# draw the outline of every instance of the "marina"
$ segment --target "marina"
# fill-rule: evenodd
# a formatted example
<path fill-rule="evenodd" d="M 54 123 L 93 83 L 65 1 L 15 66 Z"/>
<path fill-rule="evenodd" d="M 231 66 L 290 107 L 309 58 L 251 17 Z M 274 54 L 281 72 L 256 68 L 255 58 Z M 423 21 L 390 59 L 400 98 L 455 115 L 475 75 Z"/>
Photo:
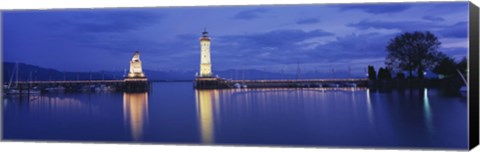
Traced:
<path fill-rule="evenodd" d="M 2 103 L 3 128 L 2 139 L 14 141 L 151 144 L 185 144 L 247 146 L 281 146 L 371 148 L 404 148 L 466 150 L 472 142 L 472 122 L 478 109 L 472 108 L 478 101 L 477 88 L 471 85 L 479 80 L 473 71 L 478 70 L 471 57 L 473 47 L 468 32 L 479 27 L 470 25 L 469 2 L 433 2 L 428 3 L 403 3 L 367 4 L 222 6 L 89 9 L 22 10 L 2 12 L 4 37 Z"/>

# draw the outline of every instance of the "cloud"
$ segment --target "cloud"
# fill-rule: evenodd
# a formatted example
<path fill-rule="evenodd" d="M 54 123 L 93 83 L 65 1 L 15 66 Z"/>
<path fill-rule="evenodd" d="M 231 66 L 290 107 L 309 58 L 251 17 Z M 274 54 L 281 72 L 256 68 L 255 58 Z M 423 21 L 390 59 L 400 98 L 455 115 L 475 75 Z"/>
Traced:
<path fill-rule="evenodd" d="M 276 30 L 268 32 L 251 34 L 232 35 L 228 35 L 215 38 L 212 42 L 212 62 L 223 63 L 220 65 L 215 65 L 219 68 L 229 69 L 230 68 L 237 68 L 241 65 L 244 67 L 254 67 L 288 63 L 292 62 L 296 62 L 297 59 L 302 59 L 306 54 L 302 53 L 298 53 L 302 45 L 298 43 L 306 40 L 319 37 L 325 37 L 332 36 L 334 34 L 320 30 L 305 31 L 297 29 L 286 29 L 284 30 Z"/>
<path fill-rule="evenodd" d="M 365 30 L 370 28 L 381 29 L 396 29 L 402 32 L 423 31 L 430 31 L 441 36 L 445 37 L 466 38 L 468 35 L 468 22 L 463 21 L 456 23 L 452 25 L 448 25 L 438 24 L 433 22 L 415 21 L 372 21 L 364 20 L 357 23 L 347 24 L 347 26 L 354 27 L 361 30 Z"/>
<path fill-rule="evenodd" d="M 375 14 L 397 13 L 404 11 L 411 7 L 411 4 L 399 4 L 379 3 L 377 4 L 359 4 L 343 5 L 339 6 L 340 10 L 344 11 L 353 10 L 362 10 L 368 13 Z"/>
<path fill-rule="evenodd" d="M 435 24 L 430 22 L 416 21 L 378 21 L 380 20 L 374 21 L 364 20 L 357 23 L 349 24 L 347 24 L 347 26 L 354 27 L 358 29 L 363 30 L 371 28 L 382 29 L 398 29 L 402 31 L 421 30 L 436 28 L 443 27 L 443 26 Z"/>
<path fill-rule="evenodd" d="M 177 35 L 176 38 L 180 40 L 184 40 L 191 41 L 193 40 L 194 41 L 199 39 L 200 35 L 198 33 L 197 35 L 193 34 L 179 34 L 181 35 Z"/>
<path fill-rule="evenodd" d="M 290 65 L 291 68 L 298 62 L 303 65 L 310 65 L 309 68 L 317 67 L 322 70 L 334 68 L 337 69 L 347 69 L 351 67 L 359 72 L 369 65 L 373 65 L 376 67 L 384 67 L 384 60 L 387 55 L 386 46 L 390 40 L 397 35 L 394 34 L 368 33 L 366 34 L 353 34 L 337 37 L 335 40 L 325 44 L 316 42 L 320 44 L 313 48 L 305 50 L 298 50 L 298 46 L 291 48 L 287 47 L 283 47 L 272 50 L 264 49 L 260 49 L 250 55 L 244 56 L 244 58 L 236 57 L 240 60 L 247 60 L 250 62 L 243 62 L 248 66 L 255 66 L 262 65 L 265 67 L 279 67 L 279 65 Z M 466 56 L 466 48 L 442 48 L 438 51 L 446 52 L 448 55 L 459 59 Z M 222 61 L 222 63 L 227 63 L 231 61 Z"/>
<path fill-rule="evenodd" d="M 385 48 L 390 38 L 391 38 L 395 35 L 392 34 L 367 33 L 369 34 L 353 34 L 340 37 L 337 37 L 336 41 L 320 45 L 313 49 L 315 51 L 310 53 L 309 56 L 327 59 L 329 62 L 333 62 L 344 61 L 348 62 L 355 59 L 366 58 L 374 58 L 385 57 L 386 53 Z"/>
<path fill-rule="evenodd" d="M 116 55 L 126 53 L 131 53 L 132 51 L 139 50 L 144 52 L 154 49 L 158 44 L 157 42 L 139 37 L 136 33 L 130 31 L 141 30 L 144 28 L 160 22 L 165 16 L 161 14 L 157 14 L 145 9 L 140 10 L 130 9 L 117 9 L 113 10 L 79 10 L 67 11 L 60 13 L 51 13 L 52 16 L 46 18 L 42 25 L 46 28 L 53 27 L 48 36 L 54 39 L 70 40 L 72 43 L 70 47 L 77 48 L 85 47 L 98 49 L 108 51 L 113 55 Z"/>
<path fill-rule="evenodd" d="M 429 5 L 437 11 L 437 10 L 440 11 L 447 13 L 451 13 L 453 9 L 459 11 L 457 10 L 465 11 L 467 7 L 468 9 L 469 3 L 468 1 L 451 1 L 449 2 L 434 2 L 427 4 Z M 468 10 L 467 11 L 468 13 Z"/>
<path fill-rule="evenodd" d="M 98 37 L 90 41 L 79 44 L 79 47 L 89 49 L 109 51 L 112 56 L 126 56 L 130 57 L 134 51 L 140 51 L 142 56 L 142 60 L 145 64 L 144 67 L 150 69 L 164 69 L 181 68 L 187 70 L 191 70 L 196 69 L 198 62 L 199 62 L 200 48 L 198 41 L 198 36 L 188 35 L 177 35 L 176 39 L 167 41 L 168 40 L 157 40 L 139 39 L 126 36 L 123 36 L 112 39 Z"/>
<path fill-rule="evenodd" d="M 309 64 L 321 67 L 332 65 L 342 65 L 344 69 L 348 66 L 363 66 L 363 63 L 356 65 L 357 59 L 376 59 L 374 63 L 368 63 L 378 65 L 383 64 L 383 60 L 378 62 L 378 58 L 384 58 L 386 55 L 385 47 L 389 39 L 395 36 L 376 33 L 364 34 L 361 35 L 355 34 L 339 37 L 328 43 L 317 42 L 313 41 L 316 45 L 316 47 L 301 49 L 305 44 L 301 42 L 317 37 L 331 37 L 335 35 L 329 33 L 325 33 L 319 30 L 306 32 L 299 30 L 281 30 L 260 34 L 229 36 L 221 38 L 221 42 L 212 42 L 212 56 L 212 62 L 223 63 L 220 65 L 216 64 L 216 67 L 226 69 L 240 67 L 275 67 L 291 65 L 296 65 L 298 61 L 302 64 Z M 369 64 L 365 63 L 365 67 Z"/>
<path fill-rule="evenodd" d="M 468 52 L 468 48 L 466 47 L 455 47 L 451 48 L 442 48 L 438 49 L 440 50 L 446 54 L 447 55 L 454 58 L 455 60 L 459 61 L 465 57 L 467 57 Z"/>
<path fill-rule="evenodd" d="M 316 18 L 308 18 L 304 19 L 301 19 L 296 21 L 297 24 L 310 24 L 319 23 L 320 21 Z"/>
<path fill-rule="evenodd" d="M 152 14 L 147 11 L 125 10 L 96 10 L 94 11 L 75 11 L 67 12 L 63 14 L 65 17 L 59 20 L 52 22 L 46 23 L 47 26 L 53 26 L 57 28 L 66 28 L 72 31 L 76 32 L 99 33 L 105 33 L 124 32 L 141 28 L 150 25 L 159 21 L 164 17 L 162 15 Z"/>
<path fill-rule="evenodd" d="M 264 13 L 267 11 L 264 9 L 250 9 L 252 10 L 248 10 L 242 11 L 238 13 L 234 16 L 234 19 L 249 20 L 255 19 L 260 17 L 260 14 Z"/>
<path fill-rule="evenodd" d="M 335 9 L 321 9 L 326 6 L 306 6 L 299 9 L 286 9 L 278 8 L 279 13 L 294 14 L 305 12 L 315 13 L 300 17 L 293 15 L 280 17 L 266 18 L 271 8 L 265 7 L 246 8 L 242 10 L 212 8 L 212 11 L 206 11 L 202 8 L 182 9 L 161 9 L 157 8 L 153 11 L 147 8 L 137 9 L 63 10 L 59 12 L 51 11 L 45 11 L 5 14 L 5 31 L 6 57 L 10 60 L 20 59 L 26 61 L 33 61 L 33 53 L 42 54 L 35 63 L 47 62 L 52 67 L 56 67 L 58 61 L 43 61 L 39 59 L 46 58 L 52 55 L 63 56 L 62 60 L 72 60 L 71 64 L 88 69 L 92 65 L 99 69 L 119 65 L 128 65 L 128 61 L 135 50 L 140 50 L 146 68 L 155 67 L 154 69 L 198 69 L 200 50 L 198 39 L 200 35 L 198 29 L 195 25 L 202 24 L 208 27 L 215 25 L 233 25 L 243 21 L 254 21 L 248 25 L 232 27 L 218 26 L 214 29 L 221 35 L 212 37 L 212 61 L 214 69 L 243 67 L 247 68 L 264 67 L 269 67 L 277 65 L 292 65 L 296 67 L 297 60 L 302 64 L 342 65 L 349 64 L 363 66 L 363 63 L 382 64 L 380 59 L 385 57 L 385 44 L 399 32 L 418 30 L 428 30 L 433 32 L 444 40 L 445 37 L 454 37 L 460 41 L 467 36 L 466 22 L 455 23 L 448 19 L 452 18 L 459 20 L 467 20 L 462 14 L 468 3 L 463 3 L 454 9 L 438 9 L 429 4 L 418 6 L 399 4 L 375 4 L 335 5 L 331 6 L 346 12 L 339 12 Z M 317 23 L 323 23 L 322 17 L 316 18 L 306 16 L 319 16 L 318 12 L 339 19 L 328 21 L 332 24 L 336 24 L 340 28 L 328 28 L 332 31 L 292 29 L 301 25 L 311 25 Z M 206 13 L 212 16 L 200 23 L 196 20 L 175 20 L 180 16 L 186 19 L 193 17 L 191 13 L 196 14 Z M 403 22 L 401 18 L 389 18 L 392 14 L 387 13 L 395 13 L 409 19 Z M 359 14 L 355 20 L 344 16 Z M 342 28 L 345 22 L 350 22 L 349 28 Z M 438 5 L 447 8 L 449 3 Z M 462 51 L 450 51 L 457 55 Z M 346 33 L 363 33 L 359 34 L 344 35 Z M 373 31 L 378 33 L 363 34 Z M 372 18 L 365 20 L 361 19 L 365 17 Z M 167 22 L 163 22 L 167 19 L 174 19 Z M 442 16 L 446 21 L 440 21 Z M 389 20 L 379 20 L 387 17 Z M 89 60 L 83 61 L 79 60 L 84 58 Z M 42 22 L 48 24 L 38 24 Z M 307 11 L 311 9 L 316 11 Z"/>
<path fill-rule="evenodd" d="M 277 47 L 281 46 L 290 45 L 310 38 L 327 36 L 334 35 L 331 33 L 320 30 L 305 31 L 301 30 L 294 30 L 277 30 L 264 33 L 253 34 L 247 35 L 243 35 L 223 36 L 221 39 L 222 42 L 232 43 L 233 42 L 240 43 L 249 47 L 253 46 L 258 47 Z"/>
<path fill-rule="evenodd" d="M 467 38 L 468 36 L 468 22 L 459 22 L 455 24 L 450 26 L 447 26 L 441 30 L 438 31 L 441 35 L 446 37 L 461 38 Z"/>
<path fill-rule="evenodd" d="M 422 19 L 435 22 L 444 21 L 445 19 L 441 17 L 433 16 L 426 16 L 422 17 Z"/>

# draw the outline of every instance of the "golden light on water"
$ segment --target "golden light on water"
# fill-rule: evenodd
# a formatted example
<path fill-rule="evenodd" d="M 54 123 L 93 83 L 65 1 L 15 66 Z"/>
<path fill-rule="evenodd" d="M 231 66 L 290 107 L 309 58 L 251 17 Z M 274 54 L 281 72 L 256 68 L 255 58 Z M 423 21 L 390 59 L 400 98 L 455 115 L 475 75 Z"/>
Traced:
<path fill-rule="evenodd" d="M 123 106 L 124 120 L 126 125 L 130 127 L 132 138 L 137 141 L 142 139 L 143 137 L 144 127 L 148 121 L 148 93 L 144 92 L 146 93 L 124 93 L 123 102 Z"/>
<path fill-rule="evenodd" d="M 214 108 L 215 104 L 218 104 L 219 98 L 219 94 L 218 90 L 196 90 L 196 96 L 197 114 L 199 118 L 199 122 L 201 138 L 201 142 L 204 143 L 209 144 L 214 143 L 214 125 L 215 127 L 214 118 Z"/>
<path fill-rule="evenodd" d="M 195 90 L 197 115 L 198 119 L 198 127 L 200 134 L 200 142 L 206 144 L 211 144 L 215 143 L 216 131 L 219 131 L 224 122 L 228 122 L 232 119 L 243 119 L 249 117 L 268 117 L 273 113 L 290 113 L 294 114 L 303 113 L 306 115 L 306 120 L 319 121 L 323 123 L 330 123 L 328 112 L 336 112 L 338 109 L 327 108 L 334 106 L 342 106 L 348 101 L 352 102 L 353 106 L 347 109 L 351 110 L 352 117 L 366 117 L 370 125 L 373 125 L 373 106 L 370 97 L 370 90 L 366 88 L 357 87 L 359 88 L 314 88 L 302 89 L 280 88 L 244 89 L 201 90 Z M 365 104 L 365 108 L 361 105 L 354 104 Z M 319 120 L 319 118 L 325 118 L 325 120 Z M 357 101 L 362 101 L 367 100 L 365 103 Z"/>
<path fill-rule="evenodd" d="M 53 116 L 60 114 L 58 113 L 63 113 L 83 115 L 87 115 L 92 116 L 101 113 L 101 111 L 99 107 L 82 101 L 78 99 L 66 97 L 44 96 L 32 96 L 27 100 L 29 100 L 28 105 L 29 109 L 28 109 L 30 113 L 34 114 L 40 112 L 49 111 L 52 115 Z"/>

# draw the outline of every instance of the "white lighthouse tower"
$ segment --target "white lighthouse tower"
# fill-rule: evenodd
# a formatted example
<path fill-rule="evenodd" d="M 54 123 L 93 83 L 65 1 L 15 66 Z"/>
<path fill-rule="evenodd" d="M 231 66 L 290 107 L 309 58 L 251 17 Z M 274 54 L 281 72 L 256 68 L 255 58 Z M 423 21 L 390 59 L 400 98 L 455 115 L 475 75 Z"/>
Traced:
<path fill-rule="evenodd" d="M 205 29 L 201 38 L 200 37 L 201 53 L 200 72 L 200 77 L 212 77 L 211 63 L 210 54 L 210 43 L 211 41 L 209 37 L 208 38 L 208 33 Z"/>
<path fill-rule="evenodd" d="M 214 77 L 212 73 L 211 65 L 210 50 L 210 44 L 211 40 L 208 36 L 208 32 L 206 30 L 201 34 L 203 34 L 201 38 L 200 39 L 201 50 L 200 65 L 200 74 L 196 74 L 195 88 L 198 89 L 207 89 L 224 88 L 228 88 L 228 85 L 224 79 L 218 77 Z"/>

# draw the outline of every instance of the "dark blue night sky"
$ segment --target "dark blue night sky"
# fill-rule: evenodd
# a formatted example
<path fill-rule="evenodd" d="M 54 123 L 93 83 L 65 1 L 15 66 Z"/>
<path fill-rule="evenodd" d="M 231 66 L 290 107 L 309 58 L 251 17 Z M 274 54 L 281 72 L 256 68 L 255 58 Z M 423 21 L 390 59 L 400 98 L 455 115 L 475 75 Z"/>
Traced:
<path fill-rule="evenodd" d="M 353 73 L 363 73 L 366 65 L 383 66 L 386 55 L 385 47 L 390 39 L 403 32 L 428 30 L 437 35 L 442 43 L 440 50 L 458 60 L 467 56 L 468 40 L 468 2 L 463 2 L 436 3 L 365 4 L 319 5 L 240 6 L 210 7 L 168 7 L 158 8 L 54 10 L 30 11 L 3 11 L 3 53 L 4 61 L 25 63 L 53 69 L 71 71 L 121 70 L 128 68 L 129 61 L 136 50 L 140 51 L 144 68 L 154 70 L 198 70 L 200 57 L 199 37 L 206 26 L 212 38 L 212 61 L 214 70 L 239 69 L 252 69 L 277 71 L 283 69 L 294 74 L 298 62 L 304 71 L 321 70 L 327 71 L 333 68 L 342 69 L 351 68 Z"/>

